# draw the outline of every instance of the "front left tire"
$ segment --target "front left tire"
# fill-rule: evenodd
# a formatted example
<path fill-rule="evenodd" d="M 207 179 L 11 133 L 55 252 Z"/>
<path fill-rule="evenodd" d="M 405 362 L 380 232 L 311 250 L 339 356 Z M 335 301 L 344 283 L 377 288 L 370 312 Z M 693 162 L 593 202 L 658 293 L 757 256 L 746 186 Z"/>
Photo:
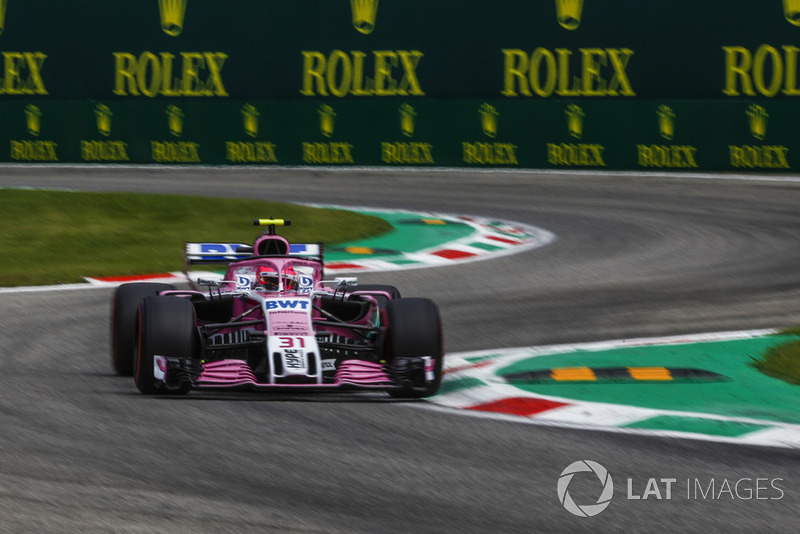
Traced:
<path fill-rule="evenodd" d="M 400 380 L 399 388 L 390 391 L 390 395 L 397 398 L 420 398 L 432 396 L 438 392 L 442 377 L 444 353 L 441 321 L 438 309 L 432 300 L 421 298 L 402 298 L 388 302 L 386 307 L 387 327 L 387 358 L 393 367 Z M 429 362 L 424 369 L 421 364 L 430 358 Z"/>

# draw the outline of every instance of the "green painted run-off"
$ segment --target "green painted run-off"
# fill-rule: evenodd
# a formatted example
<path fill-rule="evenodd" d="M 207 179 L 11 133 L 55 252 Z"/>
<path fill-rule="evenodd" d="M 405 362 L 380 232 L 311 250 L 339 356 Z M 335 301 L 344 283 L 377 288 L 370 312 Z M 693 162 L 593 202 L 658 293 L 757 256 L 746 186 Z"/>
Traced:
<path fill-rule="evenodd" d="M 598 402 L 674 411 L 689 412 L 800 424 L 800 387 L 762 374 L 751 365 L 752 358 L 758 357 L 770 347 L 798 338 L 794 336 L 767 336 L 741 340 L 630 347 L 594 351 L 584 350 L 541 356 L 524 360 L 497 371 L 497 375 L 553 368 L 586 366 L 594 368 L 628 366 L 644 367 L 655 366 L 700 368 L 726 376 L 730 380 L 719 382 L 558 382 L 514 385 L 526 391 L 580 401 Z M 690 418 L 669 418 L 659 417 L 628 425 L 632 427 L 677 430 L 725 435 L 734 435 L 758 429 L 704 422 Z"/>
<path fill-rule="evenodd" d="M 385 212 L 377 212 L 357 210 L 361 213 L 382 218 L 390 222 L 394 228 L 389 234 L 332 246 L 327 249 L 325 256 L 327 262 L 379 259 L 396 263 L 406 261 L 405 254 L 412 254 L 467 237 L 477 232 L 472 226 L 450 218 L 430 217 L 422 217 L 417 214 Z M 373 253 L 363 254 L 349 252 L 344 249 L 374 249 Z M 429 219 L 443 222 L 444 224 L 425 223 Z"/>

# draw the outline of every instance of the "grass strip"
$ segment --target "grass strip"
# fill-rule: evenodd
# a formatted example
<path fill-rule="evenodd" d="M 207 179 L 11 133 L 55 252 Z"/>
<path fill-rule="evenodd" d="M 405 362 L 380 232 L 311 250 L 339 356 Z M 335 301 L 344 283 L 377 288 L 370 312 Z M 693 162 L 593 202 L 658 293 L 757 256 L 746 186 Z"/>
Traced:
<path fill-rule="evenodd" d="M 391 225 L 382 219 L 344 210 L 314 208 L 270 201 L 174 195 L 81 192 L 19 189 L 0 189 L 0 249 L 3 258 L 0 262 L 0 286 L 38 285 L 81 282 L 84 277 L 121 276 L 182 270 L 185 241 L 252 242 L 264 229 L 252 226 L 253 218 L 272 217 L 291 219 L 293 224 L 279 229 L 279 233 L 292 242 L 321 242 L 327 245 L 347 242 L 380 235 L 391 230 Z"/>
<path fill-rule="evenodd" d="M 781 344 L 770 348 L 758 358 L 753 358 L 752 365 L 761 372 L 769 376 L 780 379 L 788 383 L 800 385 L 800 340 L 796 340 Z"/>

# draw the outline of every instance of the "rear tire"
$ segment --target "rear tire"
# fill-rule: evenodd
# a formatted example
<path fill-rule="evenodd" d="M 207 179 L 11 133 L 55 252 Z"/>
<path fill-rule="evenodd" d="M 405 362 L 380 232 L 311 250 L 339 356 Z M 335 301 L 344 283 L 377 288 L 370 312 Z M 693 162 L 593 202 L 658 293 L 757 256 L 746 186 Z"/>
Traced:
<path fill-rule="evenodd" d="M 111 339 L 111 361 L 114 371 L 121 376 L 132 376 L 135 356 L 137 331 L 136 326 L 138 307 L 144 297 L 157 295 L 161 291 L 175 290 L 174 286 L 161 283 L 129 283 L 119 286 L 115 291 L 112 300 Z"/>
<path fill-rule="evenodd" d="M 155 356 L 162 356 L 171 358 L 192 359 L 196 357 L 196 323 L 194 307 L 189 299 L 179 297 L 159 296 L 151 296 L 143 299 L 138 309 L 138 323 L 137 354 L 134 367 L 134 382 L 142 394 L 160 394 L 167 393 L 186 394 L 192 386 L 188 378 L 177 384 L 168 384 L 163 380 L 157 379 L 154 370 Z"/>
<path fill-rule="evenodd" d="M 399 363 L 397 359 L 429 357 L 433 358 L 433 380 L 426 382 L 424 372 L 415 372 L 410 379 L 406 378 L 400 389 L 389 391 L 393 397 L 404 398 L 419 398 L 432 396 L 437 393 L 441 382 L 444 353 L 443 349 L 441 321 L 437 306 L 432 300 L 420 298 L 408 298 L 390 301 L 386 307 L 388 332 L 387 337 L 387 358 L 397 371 Z"/>

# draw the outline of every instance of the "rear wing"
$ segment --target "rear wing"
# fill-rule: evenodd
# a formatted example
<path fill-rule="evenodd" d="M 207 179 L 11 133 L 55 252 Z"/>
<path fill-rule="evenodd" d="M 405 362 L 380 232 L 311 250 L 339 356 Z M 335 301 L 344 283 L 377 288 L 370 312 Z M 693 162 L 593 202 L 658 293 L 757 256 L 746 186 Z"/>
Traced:
<path fill-rule="evenodd" d="M 187 265 L 226 265 L 234 261 L 248 259 L 254 257 L 252 245 L 237 243 L 208 243 L 186 242 L 185 247 L 185 257 Z M 320 243 L 314 244 L 290 244 L 289 256 L 295 256 L 323 262 L 323 248 Z"/>

